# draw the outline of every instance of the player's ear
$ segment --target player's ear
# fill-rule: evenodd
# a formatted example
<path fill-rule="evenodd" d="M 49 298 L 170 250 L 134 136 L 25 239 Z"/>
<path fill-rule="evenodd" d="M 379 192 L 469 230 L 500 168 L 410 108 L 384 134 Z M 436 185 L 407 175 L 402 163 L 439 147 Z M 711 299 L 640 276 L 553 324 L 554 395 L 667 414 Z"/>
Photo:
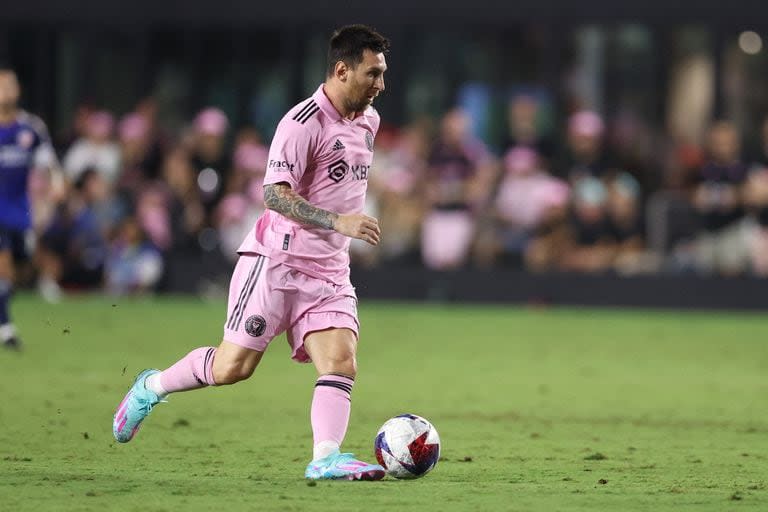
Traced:
<path fill-rule="evenodd" d="M 334 70 L 334 75 L 342 82 L 346 81 L 348 72 L 348 68 L 346 64 L 342 59 L 336 63 Z"/>

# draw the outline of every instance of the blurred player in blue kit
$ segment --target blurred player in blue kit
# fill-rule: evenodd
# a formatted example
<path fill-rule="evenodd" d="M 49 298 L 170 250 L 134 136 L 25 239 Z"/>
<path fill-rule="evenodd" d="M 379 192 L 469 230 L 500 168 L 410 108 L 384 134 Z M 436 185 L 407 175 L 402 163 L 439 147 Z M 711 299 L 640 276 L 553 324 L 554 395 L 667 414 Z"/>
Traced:
<path fill-rule="evenodd" d="M 52 174 L 53 191 L 61 190 L 63 182 L 45 124 L 38 118 L 18 108 L 20 87 L 15 71 L 0 65 L 0 342 L 5 348 L 19 350 L 20 341 L 9 312 L 9 303 L 12 295 L 16 263 L 28 256 L 28 242 L 32 224 L 27 185 L 30 169 L 46 167 Z"/>

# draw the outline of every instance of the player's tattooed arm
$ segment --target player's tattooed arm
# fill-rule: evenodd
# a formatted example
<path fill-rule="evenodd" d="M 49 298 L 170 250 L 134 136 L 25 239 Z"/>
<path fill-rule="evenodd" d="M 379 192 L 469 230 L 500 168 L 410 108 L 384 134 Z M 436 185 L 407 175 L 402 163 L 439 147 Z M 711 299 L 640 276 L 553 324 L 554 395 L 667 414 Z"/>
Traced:
<path fill-rule="evenodd" d="M 333 230 L 337 219 L 338 219 L 338 214 L 314 206 L 299 195 L 286 183 L 278 183 L 276 184 L 269 184 L 265 186 L 264 202 L 266 207 L 294 220 L 307 224 L 321 227 Z"/>
<path fill-rule="evenodd" d="M 381 234 L 377 219 L 368 216 L 363 213 L 354 213 L 341 215 L 314 206 L 295 192 L 286 182 L 265 185 L 265 194 L 264 198 L 266 207 L 294 220 L 302 223 L 321 227 L 335 231 L 346 236 L 363 240 L 372 245 L 378 245 Z"/>

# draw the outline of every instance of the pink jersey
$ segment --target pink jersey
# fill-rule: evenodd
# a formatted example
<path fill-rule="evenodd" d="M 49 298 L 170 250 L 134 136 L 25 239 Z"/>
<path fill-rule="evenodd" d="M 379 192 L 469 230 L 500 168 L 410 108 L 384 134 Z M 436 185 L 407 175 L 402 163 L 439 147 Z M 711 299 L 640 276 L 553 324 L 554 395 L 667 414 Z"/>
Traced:
<path fill-rule="evenodd" d="M 368 178 L 373 157 L 373 141 L 379 127 L 380 118 L 376 110 L 370 107 L 353 120 L 342 117 L 326 96 L 322 84 L 311 97 L 292 108 L 279 123 L 270 150 L 264 185 L 286 182 L 301 196 L 316 207 L 341 214 L 359 213 L 363 211 Z M 349 283 L 349 247 L 351 239 L 332 230 L 298 223 L 272 210 L 267 210 L 258 220 L 239 248 L 238 253 L 259 253 L 312 276 L 337 284 Z"/>

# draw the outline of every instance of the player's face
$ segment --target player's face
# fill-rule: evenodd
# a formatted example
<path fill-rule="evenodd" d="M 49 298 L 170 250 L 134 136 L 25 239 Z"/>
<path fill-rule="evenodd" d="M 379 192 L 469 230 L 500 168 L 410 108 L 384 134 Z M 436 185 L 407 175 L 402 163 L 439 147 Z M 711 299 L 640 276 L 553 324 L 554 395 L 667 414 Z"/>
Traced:
<path fill-rule="evenodd" d="M 6 109 L 15 106 L 18 100 L 20 92 L 17 79 L 14 73 L 9 71 L 0 71 L 0 109 Z"/>
<path fill-rule="evenodd" d="M 354 112 L 361 112 L 371 105 L 374 99 L 381 92 L 385 90 L 384 78 L 384 74 L 387 68 L 385 57 L 382 53 L 375 53 L 370 50 L 366 49 L 363 54 L 363 58 L 361 62 L 353 68 L 349 68 L 348 73 L 346 96 L 348 109 Z"/>

